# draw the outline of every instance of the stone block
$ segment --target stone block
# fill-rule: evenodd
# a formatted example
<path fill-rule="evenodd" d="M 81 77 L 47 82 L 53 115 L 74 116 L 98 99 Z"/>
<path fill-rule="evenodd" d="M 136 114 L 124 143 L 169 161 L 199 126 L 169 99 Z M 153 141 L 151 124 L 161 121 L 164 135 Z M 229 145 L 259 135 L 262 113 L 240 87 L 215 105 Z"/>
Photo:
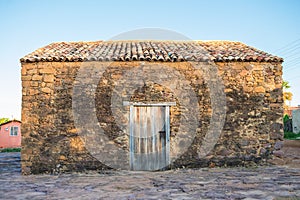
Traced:
<path fill-rule="evenodd" d="M 259 86 L 255 88 L 254 91 L 256 93 L 265 93 L 266 92 L 264 87 L 260 86 Z"/>
<path fill-rule="evenodd" d="M 43 80 L 44 82 L 49 83 L 53 83 L 54 81 L 54 75 L 44 75 Z"/>
<path fill-rule="evenodd" d="M 282 158 L 284 157 L 284 152 L 280 150 L 275 150 L 277 151 L 273 151 L 273 155 L 277 157 Z"/>
<path fill-rule="evenodd" d="M 54 74 L 55 72 L 54 68 L 50 66 L 47 67 L 39 69 L 39 73 L 42 74 Z"/>
<path fill-rule="evenodd" d="M 33 81 L 41 81 L 42 80 L 42 76 L 40 75 L 33 75 L 32 78 Z"/>
<path fill-rule="evenodd" d="M 277 141 L 274 146 L 275 151 L 276 150 L 280 150 L 281 149 L 283 145 L 283 141 Z"/>
<path fill-rule="evenodd" d="M 30 81 L 32 78 L 32 76 L 30 75 L 22 75 L 21 78 L 22 81 Z"/>
<path fill-rule="evenodd" d="M 41 91 L 45 93 L 50 94 L 54 91 L 49 88 L 45 87 L 46 88 L 41 88 Z"/>
<path fill-rule="evenodd" d="M 22 82 L 22 86 L 27 88 L 31 86 L 31 81 L 27 81 L 23 80 Z"/>
<path fill-rule="evenodd" d="M 38 87 L 39 83 L 38 81 L 31 81 L 31 82 L 30 86 L 34 87 Z"/>

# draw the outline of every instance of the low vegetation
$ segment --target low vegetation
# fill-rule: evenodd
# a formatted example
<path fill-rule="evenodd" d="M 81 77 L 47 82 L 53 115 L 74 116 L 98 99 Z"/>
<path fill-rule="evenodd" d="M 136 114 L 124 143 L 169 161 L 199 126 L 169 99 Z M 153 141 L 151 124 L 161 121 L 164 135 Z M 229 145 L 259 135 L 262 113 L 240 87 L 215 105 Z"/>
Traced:
<path fill-rule="evenodd" d="M 20 152 L 21 150 L 21 148 L 2 148 L 4 149 L 0 149 L 0 153 L 9 152 Z"/>
<path fill-rule="evenodd" d="M 289 116 L 286 113 L 286 116 L 285 114 L 283 118 L 284 128 L 284 138 L 287 139 L 294 140 L 298 138 L 300 138 L 300 132 L 297 134 L 293 133 L 292 130 L 293 129 L 292 126 L 292 122 Z"/>
<path fill-rule="evenodd" d="M 285 139 L 289 139 L 293 140 L 299 138 L 300 138 L 300 133 L 296 134 L 292 132 L 284 132 L 284 137 Z"/>

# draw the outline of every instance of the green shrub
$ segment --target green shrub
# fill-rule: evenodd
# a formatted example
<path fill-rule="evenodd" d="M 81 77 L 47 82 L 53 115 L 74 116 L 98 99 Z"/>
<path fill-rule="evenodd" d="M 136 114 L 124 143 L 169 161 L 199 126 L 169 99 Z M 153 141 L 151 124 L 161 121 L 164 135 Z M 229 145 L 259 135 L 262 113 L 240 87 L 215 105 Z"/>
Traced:
<path fill-rule="evenodd" d="M 284 115 L 283 120 L 284 124 L 285 123 L 290 119 L 288 115 L 286 115 L 288 114 Z"/>
<path fill-rule="evenodd" d="M 300 133 L 296 134 L 292 132 L 284 132 L 284 138 L 287 139 L 295 139 L 299 137 L 300 137 Z"/>
<path fill-rule="evenodd" d="M 7 152 L 20 152 L 21 150 L 21 148 L 3 148 L 5 149 L 0 149 L 0 153 Z"/>

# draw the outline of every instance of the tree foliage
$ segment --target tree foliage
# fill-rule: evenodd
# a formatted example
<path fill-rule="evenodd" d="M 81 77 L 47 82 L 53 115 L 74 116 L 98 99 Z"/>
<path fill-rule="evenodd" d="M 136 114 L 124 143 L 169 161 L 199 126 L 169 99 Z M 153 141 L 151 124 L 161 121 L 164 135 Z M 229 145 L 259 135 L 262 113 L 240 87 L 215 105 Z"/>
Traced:
<path fill-rule="evenodd" d="M 288 81 L 283 81 L 282 86 L 284 90 L 287 89 L 288 89 L 292 86 L 290 86 Z"/>
<path fill-rule="evenodd" d="M 0 125 L 10 120 L 9 118 L 0 118 Z"/>
<path fill-rule="evenodd" d="M 290 119 L 288 115 L 286 115 L 288 114 L 284 115 L 283 120 L 284 124 L 285 123 Z"/>
<path fill-rule="evenodd" d="M 290 86 L 288 81 L 283 81 L 282 85 L 283 91 L 284 108 L 286 110 L 288 110 L 289 106 L 287 105 L 287 101 L 291 101 L 293 96 L 294 95 L 290 92 L 285 91 L 290 88 L 292 87 Z"/>
<path fill-rule="evenodd" d="M 294 95 L 290 92 L 285 92 L 284 91 L 283 96 L 284 101 L 289 100 L 287 101 L 291 101 L 293 96 Z"/>

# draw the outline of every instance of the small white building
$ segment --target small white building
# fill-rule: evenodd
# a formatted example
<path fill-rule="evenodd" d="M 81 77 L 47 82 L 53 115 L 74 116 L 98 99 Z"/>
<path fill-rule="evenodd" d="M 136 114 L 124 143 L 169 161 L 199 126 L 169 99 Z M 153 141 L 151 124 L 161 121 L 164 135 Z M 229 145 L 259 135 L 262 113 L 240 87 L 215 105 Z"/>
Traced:
<path fill-rule="evenodd" d="M 295 133 L 299 133 L 300 131 L 300 109 L 296 109 L 298 110 L 294 110 L 292 111 L 293 127 L 293 132 Z"/>

